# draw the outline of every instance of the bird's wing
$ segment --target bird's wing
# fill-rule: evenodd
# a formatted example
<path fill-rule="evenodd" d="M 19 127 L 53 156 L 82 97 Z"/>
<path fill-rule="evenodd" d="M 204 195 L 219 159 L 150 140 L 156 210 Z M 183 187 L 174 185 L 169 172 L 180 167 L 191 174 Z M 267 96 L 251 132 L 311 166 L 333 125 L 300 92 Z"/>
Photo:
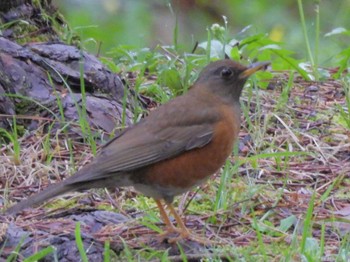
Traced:
<path fill-rule="evenodd" d="M 118 150 L 118 139 L 103 151 L 101 155 L 108 167 L 104 169 L 110 172 L 127 171 L 134 170 L 141 167 L 146 166 L 159 161 L 173 157 L 181 153 L 195 148 L 199 148 L 204 146 L 210 142 L 213 136 L 213 128 L 209 125 L 197 125 L 182 127 L 166 127 L 156 133 L 141 134 L 137 137 L 130 137 Z M 119 158 L 116 160 L 116 155 Z"/>
<path fill-rule="evenodd" d="M 106 145 L 92 163 L 80 170 L 77 175 L 70 177 L 70 183 L 77 183 L 106 178 L 118 172 L 126 172 L 140 168 L 160 161 L 174 157 L 183 152 L 202 147 L 206 145 L 212 140 L 214 131 L 214 126 L 209 123 L 201 124 L 197 123 L 193 125 L 182 125 L 168 126 L 154 129 L 145 125 L 141 128 L 137 125 L 126 132 Z"/>

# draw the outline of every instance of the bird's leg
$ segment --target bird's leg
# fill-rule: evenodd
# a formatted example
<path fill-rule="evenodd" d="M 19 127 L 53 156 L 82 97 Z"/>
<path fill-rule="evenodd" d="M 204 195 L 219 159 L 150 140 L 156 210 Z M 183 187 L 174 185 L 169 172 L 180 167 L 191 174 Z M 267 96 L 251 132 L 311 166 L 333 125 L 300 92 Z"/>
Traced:
<path fill-rule="evenodd" d="M 185 225 L 183 221 L 176 211 L 171 203 L 170 202 L 167 206 L 171 213 L 174 217 L 177 223 L 180 230 L 179 232 L 181 237 L 184 238 L 188 238 L 191 233 L 190 232 Z"/>
<path fill-rule="evenodd" d="M 175 233 L 179 234 L 179 236 L 170 238 L 168 238 L 168 242 L 170 243 L 174 243 L 182 239 L 189 239 L 205 245 L 209 245 L 215 243 L 213 242 L 202 238 L 190 232 L 185 225 L 183 221 L 176 211 L 171 203 L 168 203 L 167 206 L 170 212 L 174 217 L 178 225 L 178 228 L 173 225 L 170 220 L 160 200 L 155 200 L 156 203 L 158 207 L 163 221 L 166 225 L 166 230 L 164 233 L 160 234 L 160 238 L 163 240 L 168 237 L 169 234 Z"/>
<path fill-rule="evenodd" d="M 166 230 L 165 232 L 161 234 L 161 238 L 163 238 L 172 233 L 180 233 L 180 229 L 176 228 L 171 222 L 160 200 L 155 200 L 155 201 L 157 205 L 161 216 L 163 221 L 166 225 Z"/>
<path fill-rule="evenodd" d="M 177 240 L 185 239 L 189 239 L 205 245 L 209 245 L 215 243 L 207 239 L 202 238 L 189 231 L 189 230 L 185 225 L 183 221 L 176 211 L 171 203 L 167 205 L 170 211 L 174 217 L 177 222 L 180 236 L 170 239 L 169 242 L 172 243 L 179 241 Z"/>

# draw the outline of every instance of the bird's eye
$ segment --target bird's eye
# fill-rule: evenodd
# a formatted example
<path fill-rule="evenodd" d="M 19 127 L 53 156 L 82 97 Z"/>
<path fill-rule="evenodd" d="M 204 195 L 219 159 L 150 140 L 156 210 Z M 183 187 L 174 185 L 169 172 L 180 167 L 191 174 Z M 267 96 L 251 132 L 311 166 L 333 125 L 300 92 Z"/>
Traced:
<path fill-rule="evenodd" d="M 221 75 L 223 78 L 228 78 L 232 76 L 233 72 L 230 68 L 224 68 L 223 70 L 222 68 Z"/>

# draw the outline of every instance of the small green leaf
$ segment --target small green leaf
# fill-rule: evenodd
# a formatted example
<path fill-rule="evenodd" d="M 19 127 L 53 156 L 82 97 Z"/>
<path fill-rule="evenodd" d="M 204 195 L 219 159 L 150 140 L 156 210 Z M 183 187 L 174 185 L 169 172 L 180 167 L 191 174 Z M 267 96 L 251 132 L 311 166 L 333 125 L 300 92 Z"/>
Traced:
<path fill-rule="evenodd" d="M 296 216 L 292 215 L 282 220 L 281 221 L 279 228 L 280 231 L 285 232 L 292 226 L 295 224 L 296 224 L 297 220 Z"/>
<path fill-rule="evenodd" d="M 161 85 L 165 86 L 172 90 L 173 93 L 177 94 L 181 92 L 183 88 L 183 87 L 180 75 L 178 70 L 173 69 L 169 69 L 171 70 L 165 70 L 161 73 L 160 77 L 159 81 L 160 80 Z"/>

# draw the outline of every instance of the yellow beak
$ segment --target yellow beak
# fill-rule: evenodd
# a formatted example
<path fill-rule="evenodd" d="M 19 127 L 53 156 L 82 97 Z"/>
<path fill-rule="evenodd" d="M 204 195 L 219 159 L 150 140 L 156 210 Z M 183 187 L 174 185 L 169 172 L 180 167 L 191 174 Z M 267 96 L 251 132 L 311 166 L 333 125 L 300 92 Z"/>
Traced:
<path fill-rule="evenodd" d="M 267 66 L 270 65 L 270 62 L 257 62 L 252 64 L 238 76 L 240 77 L 238 78 L 242 79 L 247 78 L 254 73 L 262 69 L 266 69 Z"/>

